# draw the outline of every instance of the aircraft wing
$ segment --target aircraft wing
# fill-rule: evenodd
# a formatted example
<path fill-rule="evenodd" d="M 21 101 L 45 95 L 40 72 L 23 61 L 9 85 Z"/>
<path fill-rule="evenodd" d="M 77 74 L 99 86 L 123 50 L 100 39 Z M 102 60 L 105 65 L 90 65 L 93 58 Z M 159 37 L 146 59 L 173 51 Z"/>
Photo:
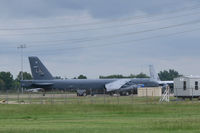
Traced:
<path fill-rule="evenodd" d="M 119 79 L 117 80 L 112 82 L 105 85 L 105 89 L 106 88 L 108 92 L 111 91 L 117 90 L 121 88 L 122 86 L 131 81 L 131 79 Z"/>

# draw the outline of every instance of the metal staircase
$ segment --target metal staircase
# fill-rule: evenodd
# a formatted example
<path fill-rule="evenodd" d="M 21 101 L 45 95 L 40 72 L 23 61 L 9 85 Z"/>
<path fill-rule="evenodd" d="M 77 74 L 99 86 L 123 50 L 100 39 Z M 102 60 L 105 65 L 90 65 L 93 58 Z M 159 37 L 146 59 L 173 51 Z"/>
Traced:
<path fill-rule="evenodd" d="M 169 95 L 170 97 L 170 89 L 168 85 L 166 85 L 166 89 L 161 98 L 160 97 L 160 102 L 169 102 L 170 100 Z"/>

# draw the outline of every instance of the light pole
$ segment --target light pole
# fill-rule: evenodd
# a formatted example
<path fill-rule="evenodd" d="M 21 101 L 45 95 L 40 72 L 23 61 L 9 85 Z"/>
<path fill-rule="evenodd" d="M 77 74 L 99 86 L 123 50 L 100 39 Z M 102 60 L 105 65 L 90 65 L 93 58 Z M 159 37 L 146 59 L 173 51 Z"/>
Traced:
<path fill-rule="evenodd" d="M 23 80 L 23 52 L 26 47 L 26 45 L 24 44 L 19 45 L 17 48 L 20 49 L 21 59 L 21 70 L 20 77 L 21 79 L 19 80 Z M 23 87 L 21 85 L 22 92 L 23 94 Z"/>

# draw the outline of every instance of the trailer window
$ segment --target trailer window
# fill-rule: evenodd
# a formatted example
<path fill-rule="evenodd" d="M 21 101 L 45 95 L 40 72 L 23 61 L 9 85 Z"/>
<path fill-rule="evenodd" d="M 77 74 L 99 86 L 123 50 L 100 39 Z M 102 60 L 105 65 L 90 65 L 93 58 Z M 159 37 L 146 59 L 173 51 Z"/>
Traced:
<path fill-rule="evenodd" d="M 183 89 L 186 90 L 186 81 L 184 81 L 183 84 Z"/>
<path fill-rule="evenodd" d="M 195 90 L 198 90 L 198 81 L 195 81 Z"/>

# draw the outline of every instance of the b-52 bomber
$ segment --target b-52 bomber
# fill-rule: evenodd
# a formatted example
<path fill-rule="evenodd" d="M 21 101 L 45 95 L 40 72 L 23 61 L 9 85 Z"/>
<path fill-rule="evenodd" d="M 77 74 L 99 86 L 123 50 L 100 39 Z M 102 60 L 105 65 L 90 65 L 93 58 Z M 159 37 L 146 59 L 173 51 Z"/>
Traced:
<path fill-rule="evenodd" d="M 64 80 L 60 79 L 54 79 L 52 75 L 48 70 L 43 64 L 38 57 L 29 57 L 29 59 L 33 80 L 22 80 L 21 82 L 21 86 L 24 87 L 41 88 L 45 91 L 43 92 L 50 91 L 53 89 L 56 89 L 64 91 L 76 91 L 78 96 L 85 96 L 88 94 L 94 95 L 95 94 L 113 94 L 117 92 L 118 94 L 123 95 L 129 95 L 132 93 L 136 92 L 138 86 L 149 87 L 159 87 L 158 82 L 152 79 L 148 78 L 142 78 L 122 79 L 68 79 Z"/>

